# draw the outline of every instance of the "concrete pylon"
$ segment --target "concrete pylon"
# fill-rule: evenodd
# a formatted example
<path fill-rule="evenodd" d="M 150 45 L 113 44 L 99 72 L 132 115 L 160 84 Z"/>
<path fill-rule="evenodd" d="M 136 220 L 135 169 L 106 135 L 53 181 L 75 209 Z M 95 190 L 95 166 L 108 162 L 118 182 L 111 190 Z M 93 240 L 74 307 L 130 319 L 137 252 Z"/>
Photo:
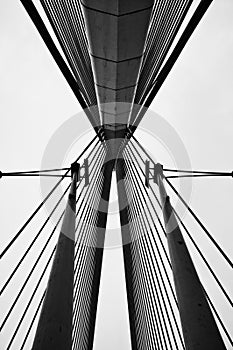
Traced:
<path fill-rule="evenodd" d="M 139 74 L 140 66 L 142 61 L 146 37 L 148 30 L 154 0 L 103 0 L 99 1 L 86 0 L 82 1 L 88 36 L 92 66 L 94 74 L 95 86 L 97 94 L 97 98 L 101 116 L 101 121 L 105 131 L 105 135 L 107 139 L 113 139 L 112 134 L 116 134 L 115 138 L 117 143 L 119 128 L 126 130 L 129 116 L 131 111 Z M 119 145 L 115 145 L 115 151 L 112 146 L 113 157 L 118 151 Z"/>
<path fill-rule="evenodd" d="M 50 350 L 54 349 L 59 350 L 72 350 L 72 323 L 73 301 L 74 266 L 74 253 L 75 231 L 76 201 L 76 188 L 79 166 L 77 163 L 77 169 L 73 171 L 73 177 L 67 204 L 63 221 L 58 241 L 55 255 L 47 287 L 46 293 L 41 312 L 37 329 L 32 348 L 32 350 Z"/>
<path fill-rule="evenodd" d="M 209 305 L 206 299 L 204 291 L 193 263 L 177 221 L 163 182 L 163 177 L 162 166 L 160 166 L 160 171 L 157 172 L 157 182 L 159 189 L 165 226 L 170 257 L 178 302 L 181 321 L 186 350 L 205 350 L 209 349 L 214 350 L 227 350 L 224 344 L 212 313 Z M 157 169 L 159 169 L 158 164 L 157 165 Z"/>
<path fill-rule="evenodd" d="M 136 350 L 140 349 L 136 326 L 136 308 L 134 290 L 134 275 L 132 250 L 132 239 L 130 229 L 129 209 L 129 205 L 126 191 L 124 181 L 126 173 L 124 159 L 119 157 L 116 164 L 117 188 L 118 192 L 118 196 L 120 215 L 122 242 L 125 275 L 127 296 L 129 317 L 130 330 L 130 334 L 131 344 L 132 350 Z"/>
<path fill-rule="evenodd" d="M 112 175 L 114 164 L 114 160 L 109 157 L 109 152 L 107 151 L 102 169 L 103 181 L 101 187 L 101 196 L 97 211 L 96 228 L 96 244 L 94 256 L 94 266 L 93 279 L 91 285 L 91 297 L 89 311 L 89 326 L 87 346 L 86 349 L 88 350 L 92 350 L 93 346 L 95 331 L 96 318 L 98 301 L 99 293 L 99 289 L 101 276 L 104 247 L 106 228 L 108 212 L 110 191 L 111 185 Z"/>

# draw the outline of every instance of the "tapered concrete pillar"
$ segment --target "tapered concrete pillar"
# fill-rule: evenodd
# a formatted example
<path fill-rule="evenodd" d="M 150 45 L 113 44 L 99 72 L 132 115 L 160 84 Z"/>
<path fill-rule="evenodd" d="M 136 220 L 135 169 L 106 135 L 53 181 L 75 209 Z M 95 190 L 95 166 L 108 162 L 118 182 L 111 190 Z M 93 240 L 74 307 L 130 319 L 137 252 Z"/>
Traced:
<path fill-rule="evenodd" d="M 72 322 L 73 300 L 74 261 L 75 222 L 76 204 L 76 187 L 78 172 L 78 165 L 73 168 L 73 177 L 61 230 L 58 241 L 55 255 L 48 283 L 45 297 L 32 349 L 35 350 L 50 350 L 54 349 L 59 350 L 72 350 Z"/>
<path fill-rule="evenodd" d="M 139 344 L 139 340 L 137 335 L 136 322 L 136 305 L 134 297 L 135 296 L 134 285 L 133 259 L 132 252 L 132 239 L 129 224 L 129 206 L 125 187 L 124 183 L 125 173 L 125 168 L 124 159 L 118 158 L 116 165 L 116 171 L 117 181 L 118 197 L 120 214 L 121 230 L 122 240 L 122 244 L 124 263 L 126 286 L 127 295 L 129 318 L 131 341 L 132 350 L 137 350 L 140 348 Z"/>
<path fill-rule="evenodd" d="M 106 228 L 108 212 L 109 200 L 111 185 L 112 174 L 114 165 L 114 160 L 109 155 L 109 151 L 108 149 L 104 162 L 102 170 L 103 180 L 100 191 L 101 191 L 101 196 L 97 211 L 96 226 L 96 244 L 94 256 L 94 265 L 93 278 L 91 284 L 91 296 L 89 310 L 89 322 L 88 339 L 86 349 L 88 350 L 92 350 L 93 346 L 95 331 L 96 317 L 98 301 L 102 266 L 104 247 Z"/>
<path fill-rule="evenodd" d="M 163 181 L 162 167 L 161 167 L 157 174 L 157 182 L 159 189 L 165 226 L 169 251 L 179 308 L 180 315 L 186 350 L 227 350 L 224 344 L 207 300 L 195 268 L 184 240 L 168 196 Z"/>

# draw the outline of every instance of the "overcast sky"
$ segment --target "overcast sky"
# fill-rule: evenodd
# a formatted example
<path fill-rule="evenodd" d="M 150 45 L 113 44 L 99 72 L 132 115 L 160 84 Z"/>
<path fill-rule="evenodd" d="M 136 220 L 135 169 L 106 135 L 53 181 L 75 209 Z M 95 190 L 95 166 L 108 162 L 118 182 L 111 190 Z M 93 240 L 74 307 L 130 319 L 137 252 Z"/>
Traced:
<path fill-rule="evenodd" d="M 233 142 L 232 134 L 233 126 L 233 23 L 232 19 L 233 7 L 233 0 L 215 0 L 189 42 L 151 107 L 153 111 L 158 113 L 169 122 L 182 139 L 191 160 L 193 169 L 228 171 L 233 170 L 233 158 L 232 154 Z M 0 140 L 0 170 L 5 171 L 39 169 L 45 147 L 53 134 L 64 122 L 81 110 L 79 105 L 23 8 L 17 0 L 0 0 L 0 111 L 1 117 Z M 129 331 L 121 249 L 112 249 L 105 252 L 98 313 L 97 318 L 97 329 L 95 341 L 95 350 L 104 349 L 129 349 Z M 193 181 L 191 206 L 206 225 L 228 255 L 233 257 L 232 234 L 233 179 L 197 179 Z M 41 200 L 39 179 L 0 179 L 0 199 L 1 227 L 0 244 L 3 248 Z M 197 240 L 203 244 L 205 253 L 231 295 L 233 291 L 231 272 L 216 252 L 203 237 L 197 225 L 193 224 L 193 220 L 187 216 L 186 221 Z M 233 334 L 232 310 L 227 307 L 225 301 L 199 261 L 193 250 L 192 255 L 199 269 L 200 275 L 228 327 L 229 331 Z M 1 310 L 5 313 L 20 282 L 20 277 L 15 280 L 2 300 Z M 18 316 L 22 310 L 19 305 L 7 330 L 2 333 L 1 345 L 4 350 Z M 23 251 L 24 240 L 15 249 L 7 261 L 3 273 L 3 279 L 7 276 L 8 272 L 14 265 L 14 256 Z M 38 219 L 25 234 L 25 240 L 38 228 L 47 213 L 41 213 Z M 152 152 L 155 148 L 147 142 L 146 147 Z M 108 337 L 104 336 L 105 327 L 108 326 Z M 156 158 L 163 164 L 163 160 L 156 153 Z M 22 299 L 22 304 L 28 299 L 26 294 Z M 29 314 L 28 323 L 33 313 L 33 309 Z M 18 349 L 16 340 L 13 349 Z M 111 314 L 117 315 L 113 321 Z M 26 270 L 21 271 L 23 277 Z M 26 331 L 23 327 L 21 335 Z"/>

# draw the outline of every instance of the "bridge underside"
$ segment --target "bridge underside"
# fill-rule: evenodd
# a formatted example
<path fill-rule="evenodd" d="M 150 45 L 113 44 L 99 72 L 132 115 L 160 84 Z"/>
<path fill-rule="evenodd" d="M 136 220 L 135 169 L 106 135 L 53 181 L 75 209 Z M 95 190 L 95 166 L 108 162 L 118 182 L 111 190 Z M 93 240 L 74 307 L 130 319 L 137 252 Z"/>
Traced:
<path fill-rule="evenodd" d="M 112 1 L 103 1 L 95 2 L 86 0 L 82 3 L 88 35 L 90 50 L 90 54 L 94 76 L 96 94 L 101 117 L 101 123 L 104 127 L 104 132 L 107 139 L 112 139 L 117 131 L 116 126 L 120 124 L 126 133 L 126 127 L 127 127 L 139 77 L 139 73 L 143 58 L 145 43 L 151 16 L 154 0 L 138 1 L 126 1 L 122 0 Z"/>

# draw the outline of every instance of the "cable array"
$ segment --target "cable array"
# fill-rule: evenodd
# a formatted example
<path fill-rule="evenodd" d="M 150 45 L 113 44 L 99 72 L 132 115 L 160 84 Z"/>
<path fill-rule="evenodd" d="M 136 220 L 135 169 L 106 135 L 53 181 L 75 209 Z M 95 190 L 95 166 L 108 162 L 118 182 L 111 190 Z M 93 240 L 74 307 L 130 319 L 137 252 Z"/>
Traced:
<path fill-rule="evenodd" d="M 141 350 L 145 347 L 153 349 L 177 349 L 184 348 L 184 344 L 181 332 L 178 314 L 178 307 L 173 284 L 171 277 L 171 268 L 170 263 L 165 246 L 166 238 L 164 234 L 164 230 L 153 202 L 148 202 L 148 197 L 147 190 L 144 184 L 143 177 L 138 166 L 135 167 L 135 161 L 128 148 L 124 151 L 125 167 L 126 176 L 124 181 L 129 205 L 129 228 L 132 240 L 129 244 L 132 256 L 133 276 L 133 291 L 135 306 L 137 345 Z M 161 226 L 159 230 L 157 225 Z"/>
<path fill-rule="evenodd" d="M 45 0 L 41 0 L 42 5 L 63 51 L 78 84 L 80 90 L 85 99 L 87 106 L 96 105 L 97 103 L 92 72 L 90 59 L 88 51 L 88 47 L 87 38 L 85 32 L 85 28 L 84 21 L 81 9 L 80 2 L 76 0 L 71 2 L 63 1 Z"/>
<path fill-rule="evenodd" d="M 14 259 L 15 265 L 7 279 L 3 283 L 1 290 L 2 298 L 10 292 L 11 294 L 13 287 L 16 293 L 12 300 L 11 299 L 9 308 L 3 319 L 0 326 L 1 332 L 10 330 L 11 335 L 6 349 L 11 349 L 15 342 L 19 342 L 19 336 L 22 326 L 27 327 L 28 318 L 32 311 L 32 304 L 34 308 L 36 303 L 39 299 L 35 313 L 31 319 L 29 326 L 22 343 L 19 348 L 21 349 L 25 348 L 30 335 L 33 330 L 33 325 L 40 311 L 45 292 L 43 291 L 41 298 L 39 295 L 45 286 L 49 268 L 56 249 L 56 238 L 57 232 L 65 211 L 58 207 L 70 187 L 69 183 L 62 195 L 55 204 L 52 210 L 38 231 L 33 237 L 31 241 L 26 248 L 22 255 Z M 101 152 L 105 149 L 97 142 L 96 144 L 97 135 L 88 145 L 77 159 L 78 160 L 84 155 L 87 150 L 91 149 L 86 157 L 89 159 L 90 173 L 90 181 L 95 182 L 96 173 L 99 171 L 98 164 Z M 84 178 L 81 178 L 79 183 L 77 184 L 77 188 L 80 192 L 77 200 L 77 204 L 83 205 L 85 199 L 81 199 L 82 193 L 88 189 L 83 182 Z M 60 213 L 57 221 L 49 235 L 44 231 L 54 214 L 58 209 Z M 10 248 L 20 235 L 16 235 L 2 255 L 4 259 L 6 254 L 10 254 Z M 35 260 L 29 264 L 30 268 L 26 276 L 21 275 L 27 270 L 28 259 L 28 255 L 32 256 L 32 251 Z M 30 288 L 30 281 L 36 277 L 37 282 L 32 291 Z M 36 243 L 38 239 L 43 242 L 42 246 L 38 252 Z M 14 324 L 17 317 L 18 319 L 16 326 L 12 328 L 12 319 Z M 25 296 L 27 296 L 27 304 L 23 305 L 25 301 Z M 15 289 L 15 280 L 19 283 Z M 67 168 L 67 174 L 71 168 Z M 17 309 L 21 311 L 16 314 Z M 36 216 L 38 211 L 34 211 Z M 77 215 L 80 210 L 80 206 L 77 213 Z M 58 181 L 57 187 L 61 180 Z"/>
<path fill-rule="evenodd" d="M 104 240 L 107 217 L 107 206 L 104 210 L 105 205 L 108 201 L 110 189 L 112 170 L 110 171 L 109 167 L 112 169 L 112 163 L 109 159 L 105 148 L 98 160 L 97 172 L 94 176 L 95 180 L 83 196 L 87 199 L 82 202 L 82 206 L 77 214 L 77 236 L 75 258 L 75 280 L 73 324 L 73 349 L 87 349 L 92 348 L 93 344 L 97 305 L 102 261 Z"/>
<path fill-rule="evenodd" d="M 96 132 L 98 134 L 100 126 L 100 119 L 97 107 L 88 108 L 88 107 L 97 105 L 92 69 L 87 47 L 87 38 L 85 30 L 85 25 L 79 0 L 70 2 L 64 1 L 40 0 L 41 4 L 59 43 L 61 49 L 58 48 L 52 37 L 32 0 L 20 0 L 20 1 L 30 17 L 55 61 L 70 87 Z"/>
<path fill-rule="evenodd" d="M 152 16 L 150 28 L 147 39 L 144 58 L 139 76 L 139 80 L 135 96 L 134 104 L 141 106 L 132 110 L 129 123 L 129 133 L 128 137 L 132 136 L 143 117 L 162 86 L 183 50 L 189 39 L 207 11 L 213 0 L 200 1 L 191 18 L 179 37 L 179 31 L 192 3 L 192 0 L 188 1 L 156 1 Z M 178 41 L 173 49 L 173 44 L 178 37 Z"/>
<path fill-rule="evenodd" d="M 71 168 L 67 168 L 66 172 L 62 175 L 62 177 L 56 184 L 48 194 L 30 216 L 24 224 L 9 243 L 6 247 L 1 253 L 0 255 L 0 259 L 6 254 L 9 249 L 19 237 L 28 225 L 39 211 L 51 196 L 58 187 L 62 182 L 69 172 Z M 92 143 L 96 141 L 97 137 L 98 136 L 95 136 L 84 149 L 80 155 L 76 160 L 76 162 L 84 155 L 86 151 L 92 144 Z"/>
<path fill-rule="evenodd" d="M 151 24 L 145 45 L 145 49 L 144 56 L 139 76 L 139 80 L 134 103 L 142 105 L 151 88 L 166 57 L 186 15 L 193 1 L 187 0 L 180 1 L 178 0 L 173 1 L 172 0 L 164 2 L 160 1 L 155 1 L 153 14 L 151 20 Z"/>
<path fill-rule="evenodd" d="M 153 160 L 148 153 L 136 138 L 135 139 L 134 135 L 126 147 L 125 152 L 128 162 L 136 175 L 132 176 L 132 181 L 136 182 L 136 179 L 140 179 L 140 172 L 142 177 L 140 185 L 145 187 L 145 160 L 148 159 L 153 162 Z M 210 275 L 216 284 L 222 294 L 223 300 L 227 303 L 230 308 L 232 308 L 232 298 L 227 290 L 221 281 L 221 276 L 217 275 L 201 248 L 200 244 L 191 233 L 175 209 L 173 209 L 182 230 L 194 249 Z M 194 176 L 200 171 L 170 169 L 164 168 L 165 180 L 183 204 L 188 210 L 193 218 L 205 234 L 213 246 L 218 251 L 219 255 L 225 261 L 229 268 L 232 268 L 232 262 L 197 216 L 168 179 L 170 176 L 166 176 L 166 172 L 170 174 L 170 172 L 186 172 Z M 232 346 L 233 342 L 232 338 L 223 320 L 206 290 L 205 291 L 206 297 L 211 306 L 211 308 L 219 323 L 220 327 L 231 345 Z M 158 186 L 151 182 L 149 185 L 149 190 L 145 188 L 145 197 L 144 204 L 139 206 L 141 210 L 147 208 L 152 196 L 159 207 L 161 207 L 154 186 Z M 232 172 L 218 172 L 204 171 L 204 175 L 219 176 L 232 176 Z M 145 213 L 140 215 L 146 220 L 151 214 Z M 137 192 L 135 189 L 140 187 L 135 184 L 133 187 L 133 192 Z M 138 197 L 138 201 L 142 200 L 143 196 Z M 151 196 L 147 192 L 150 191 Z M 142 232 L 141 228 L 138 232 Z M 168 263 L 169 268 L 172 267 Z M 150 176 L 153 176 L 152 171 Z"/>

